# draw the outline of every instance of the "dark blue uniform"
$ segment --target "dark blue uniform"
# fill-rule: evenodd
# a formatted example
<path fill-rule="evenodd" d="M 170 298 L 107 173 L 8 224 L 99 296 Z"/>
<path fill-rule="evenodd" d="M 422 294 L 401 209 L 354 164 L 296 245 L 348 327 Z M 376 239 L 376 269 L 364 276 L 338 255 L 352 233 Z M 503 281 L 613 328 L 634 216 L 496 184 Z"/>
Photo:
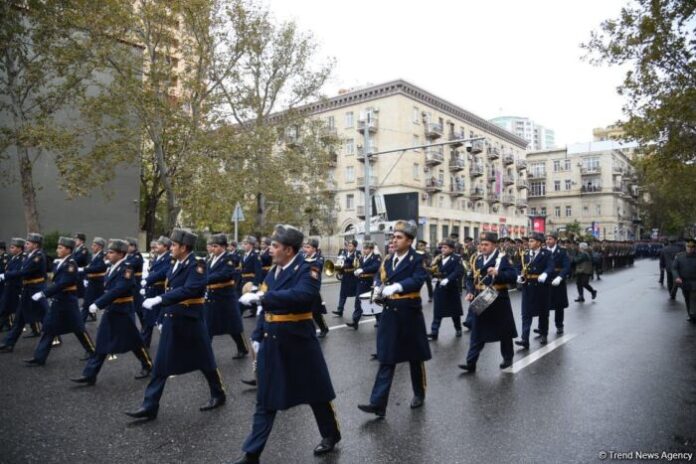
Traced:
<path fill-rule="evenodd" d="M 322 437 L 340 437 L 338 426 L 331 401 L 336 397 L 315 330 L 310 308 L 319 293 L 320 283 L 320 273 L 298 255 L 275 277 L 276 266 L 272 267 L 264 282 L 263 312 L 251 337 L 261 345 L 257 356 L 257 369 L 258 385 L 256 410 L 254 414 L 252 431 L 244 442 L 243 449 L 246 453 L 260 454 L 271 431 L 276 412 L 302 404 L 309 404 L 312 408 Z"/>
<path fill-rule="evenodd" d="M 359 296 L 364 293 L 371 291 L 373 286 L 376 274 L 379 270 L 381 265 L 381 256 L 372 253 L 367 257 L 361 256 L 359 259 L 359 268 L 363 271 L 360 275 L 356 277 L 357 285 L 355 299 L 355 306 L 352 318 L 354 324 L 357 324 L 360 320 L 363 313 L 361 303 Z M 353 326 L 357 329 L 357 325 Z"/>
<path fill-rule="evenodd" d="M 559 286 L 550 286 L 550 301 L 549 306 L 551 310 L 555 311 L 555 324 L 557 329 L 563 330 L 564 324 L 564 309 L 569 305 L 567 293 L 567 287 L 566 282 L 570 275 L 571 271 L 571 262 L 566 250 L 557 245 L 553 251 L 549 250 L 551 254 L 554 265 L 554 269 L 553 273 L 549 275 L 549 284 L 555 277 L 559 276 L 563 279 Z"/>
<path fill-rule="evenodd" d="M 22 288 L 21 277 L 15 273 L 22 267 L 22 263 L 25 257 L 23 252 L 11 257 L 5 268 L 4 290 L 0 299 L 0 321 L 9 321 L 14 319 L 20 300 L 20 296 Z M 13 276 L 15 277 L 8 277 L 8 275 Z"/>
<path fill-rule="evenodd" d="M 311 307 L 314 322 L 315 322 L 319 329 L 322 337 L 326 335 L 329 330 L 323 315 L 327 313 L 326 307 L 320 292 L 312 302 Z M 312 271 L 318 273 L 320 282 L 321 285 L 324 262 L 324 258 L 318 252 L 310 257 L 304 257 L 306 263 L 308 263 Z"/>
<path fill-rule="evenodd" d="M 0 253 L 0 274 L 4 274 L 6 271 L 8 266 L 11 259 L 11 256 L 4 251 Z M 0 304 L 1 304 L 5 286 L 6 284 L 4 280 L 0 280 Z M 2 310 L 2 306 L 0 306 L 0 311 Z"/>
<path fill-rule="evenodd" d="M 108 267 L 106 260 L 105 252 L 101 251 L 94 255 L 90 263 L 84 267 L 84 279 L 88 282 L 85 290 L 82 311 L 83 320 L 87 320 L 89 314 L 88 307 L 104 294 L 104 280 Z"/>
<path fill-rule="evenodd" d="M 514 355 L 513 346 L 513 339 L 517 337 L 517 333 L 507 286 L 516 283 L 517 273 L 506 257 L 500 257 L 500 251 L 496 250 L 490 255 L 488 261 L 482 253 L 476 258 L 473 271 L 467 279 L 467 292 L 476 295 L 491 283 L 491 278 L 487 276 L 488 269 L 498 265 L 498 275 L 495 279 L 493 284 L 499 294 L 495 301 L 480 315 L 473 314 L 469 350 L 467 356 L 467 364 L 475 365 L 486 342 L 500 341 L 501 354 L 505 362 L 511 361 Z"/>
<path fill-rule="evenodd" d="M 427 276 L 423 263 L 423 256 L 411 249 L 400 259 L 394 253 L 385 259 L 376 277 L 375 285 L 401 284 L 403 292 L 386 299 L 377 332 L 377 358 L 380 364 L 371 395 L 370 404 L 386 410 L 387 404 L 396 364 L 403 362 L 409 362 L 413 392 L 416 397 L 424 398 L 426 387 L 425 361 L 432 357 L 428 342 L 420 292 Z"/>
<path fill-rule="evenodd" d="M 267 248 L 259 253 L 259 257 L 261 265 L 261 281 L 263 281 L 273 264 L 273 259 L 270 253 L 270 249 Z"/>
<path fill-rule="evenodd" d="M 78 298 L 85 298 L 85 289 L 83 281 L 86 273 L 83 269 L 80 273 L 79 268 L 83 268 L 89 264 L 91 260 L 91 256 L 89 252 L 83 244 L 75 248 L 72 253 L 70 257 L 73 261 L 74 260 L 78 267 L 78 276 L 77 285 L 78 289 L 77 294 Z"/>
<path fill-rule="evenodd" d="M 133 271 L 134 273 L 134 282 L 139 283 L 142 278 L 143 272 L 144 260 L 140 252 L 136 250 L 135 252 L 126 255 L 126 262 Z M 143 299 L 139 292 L 139 286 L 136 284 L 132 289 L 134 300 L 134 307 L 142 328 L 145 325 L 142 305 Z"/>
<path fill-rule="evenodd" d="M 354 273 L 356 261 L 359 261 L 360 256 L 358 251 L 354 251 L 350 253 L 345 252 L 344 257 L 345 257 L 343 266 L 341 267 L 342 275 L 340 286 L 340 291 L 338 304 L 336 313 L 342 316 L 344 309 L 345 303 L 348 297 L 356 297 L 358 280 Z"/>
<path fill-rule="evenodd" d="M 174 262 L 169 251 L 150 261 L 147 278 L 146 277 L 145 298 L 152 298 L 160 295 L 164 293 L 165 289 L 167 274 Z M 152 335 L 154 328 L 160 320 L 160 306 L 156 306 L 150 309 L 141 308 L 143 313 L 141 336 L 146 347 L 150 348 Z"/>
<path fill-rule="evenodd" d="M 197 370 L 202 371 L 209 385 L 212 398 L 224 398 L 225 394 L 217 367 L 206 325 L 203 319 L 206 285 L 207 283 L 205 262 L 197 260 L 192 252 L 182 261 L 171 267 L 167 275 L 167 288 L 162 297 L 162 331 L 153 368 L 153 377 L 146 389 L 143 404 L 143 409 L 156 414 L 167 378 L 171 375 L 178 375 Z"/>
<path fill-rule="evenodd" d="M 13 328 L 4 340 L 4 345 L 9 346 L 14 346 L 26 323 L 31 324 L 33 329 L 36 330 L 38 323 L 42 322 L 48 309 L 48 304 L 45 298 L 35 302 L 31 298 L 32 295 L 45 289 L 47 277 L 47 263 L 43 250 L 39 249 L 28 253 L 19 270 L 6 272 L 5 275 L 6 279 L 13 279 L 17 278 L 21 279 L 22 286 L 20 306 L 16 316 Z"/>
<path fill-rule="evenodd" d="M 242 268 L 241 271 L 240 290 L 246 282 L 251 282 L 257 287 L 262 281 L 263 283 L 261 261 L 258 253 L 256 250 L 252 250 L 248 255 L 244 254 L 241 258 L 241 264 Z"/>
<path fill-rule="evenodd" d="M 439 261 L 438 268 L 438 275 L 440 280 L 434 290 L 434 310 L 433 319 L 431 327 L 431 333 L 434 339 L 437 339 L 442 318 L 447 317 L 451 317 L 457 335 L 460 336 L 462 328 L 461 319 L 463 312 L 461 298 L 461 287 L 460 280 L 464 274 L 464 269 L 461 262 L 461 258 L 457 253 L 453 253 L 447 258 L 443 258 Z M 445 286 L 441 282 L 445 279 L 449 280 Z"/>
<path fill-rule="evenodd" d="M 247 354 L 249 350 L 243 337 L 244 329 L 239 309 L 238 296 L 236 289 L 236 282 L 239 276 L 231 255 L 227 252 L 223 252 L 219 258 L 210 260 L 207 266 L 207 285 L 205 309 L 205 320 L 211 340 L 216 335 L 229 334 L 235 341 L 238 354 Z"/>
<path fill-rule="evenodd" d="M 104 310 L 97 333 L 95 355 L 90 358 L 83 371 L 83 376 L 89 379 L 95 380 L 108 354 L 124 353 L 131 350 L 141 363 L 142 369 L 149 370 L 152 366 L 150 359 L 135 323 L 133 288 L 137 287 L 134 275 L 134 271 L 124 259 L 114 265 L 106 275 L 104 293 L 93 303 L 99 308 Z"/>
<path fill-rule="evenodd" d="M 533 317 L 539 317 L 539 334 L 546 337 L 548 333 L 549 303 L 550 299 L 550 279 L 554 271 L 554 262 L 549 251 L 542 248 L 535 251 L 527 250 L 523 256 L 520 271 L 525 280 L 522 286 L 522 332 L 521 339 L 528 344 Z M 538 282 L 539 275 L 546 273 L 547 277 L 544 283 Z"/>
<path fill-rule="evenodd" d="M 91 339 L 86 331 L 79 307 L 77 293 L 77 284 L 79 277 L 77 264 L 70 256 L 54 265 L 52 283 L 43 292 L 46 298 L 51 298 L 51 305 L 43 321 L 43 333 L 34 353 L 35 364 L 44 364 L 50 352 L 53 340 L 57 336 L 73 332 L 85 351 L 91 354 L 94 352 L 94 346 Z"/>

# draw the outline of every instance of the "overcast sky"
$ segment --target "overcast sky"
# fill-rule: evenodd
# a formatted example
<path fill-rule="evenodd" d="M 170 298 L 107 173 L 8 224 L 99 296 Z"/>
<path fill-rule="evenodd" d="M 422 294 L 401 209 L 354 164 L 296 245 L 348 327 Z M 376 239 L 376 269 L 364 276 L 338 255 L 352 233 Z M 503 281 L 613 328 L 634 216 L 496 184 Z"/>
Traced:
<path fill-rule="evenodd" d="M 325 89 L 328 96 L 336 95 L 338 89 L 381 83 L 400 77 L 487 119 L 502 115 L 526 116 L 556 131 L 557 145 L 591 140 L 592 128 L 611 124 L 621 117 L 622 99 L 615 93 L 624 73 L 619 68 L 595 67 L 580 59 L 585 52 L 578 46 L 589 39 L 590 31 L 597 28 L 602 20 L 615 17 L 627 0 L 589 0 L 578 2 L 551 0 L 506 1 L 502 0 L 429 0 L 423 1 L 371 0 L 334 1 L 318 0 L 264 0 L 278 20 L 294 19 L 302 29 L 311 31 L 320 45 L 321 54 L 335 57 L 337 63 L 332 80 Z"/>

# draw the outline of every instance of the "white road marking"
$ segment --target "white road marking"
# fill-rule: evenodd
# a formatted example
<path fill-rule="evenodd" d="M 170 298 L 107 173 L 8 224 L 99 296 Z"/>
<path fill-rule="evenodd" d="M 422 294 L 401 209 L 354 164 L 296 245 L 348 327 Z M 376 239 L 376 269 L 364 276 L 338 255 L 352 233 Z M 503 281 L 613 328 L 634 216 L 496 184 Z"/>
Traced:
<path fill-rule="evenodd" d="M 538 360 L 552 351 L 566 343 L 575 337 L 577 334 L 565 334 L 539 349 L 531 353 L 515 363 L 510 367 L 503 370 L 506 373 L 514 374 Z"/>

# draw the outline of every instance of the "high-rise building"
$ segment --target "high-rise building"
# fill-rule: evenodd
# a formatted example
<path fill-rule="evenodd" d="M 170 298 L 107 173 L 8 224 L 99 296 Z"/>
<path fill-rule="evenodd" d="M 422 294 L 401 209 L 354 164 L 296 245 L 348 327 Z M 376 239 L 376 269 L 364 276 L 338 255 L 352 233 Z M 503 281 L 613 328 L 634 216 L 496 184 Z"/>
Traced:
<path fill-rule="evenodd" d="M 454 232 L 461 237 L 478 235 L 482 231 L 497 231 L 503 236 L 519 237 L 526 234 L 527 222 L 526 209 L 525 140 L 433 94 L 402 80 L 341 93 L 337 96 L 306 106 L 304 110 L 325 121 L 327 129 L 341 140 L 341 147 L 328 174 L 330 188 L 335 192 L 337 229 L 342 234 L 350 233 L 365 217 L 364 176 L 366 162 L 370 167 L 370 190 L 386 204 L 386 220 L 413 219 L 419 222 L 419 236 L 433 245 Z M 403 147 L 416 147 L 443 141 L 475 137 L 484 137 L 467 150 L 464 146 L 453 147 L 449 145 L 428 148 L 416 148 L 385 154 L 373 154 Z M 369 135 L 369 147 L 364 147 L 365 131 Z"/>
<path fill-rule="evenodd" d="M 520 137 L 524 138 L 529 144 L 527 148 L 530 151 L 546 150 L 555 148 L 555 132 L 539 124 L 528 118 L 512 116 L 502 116 L 489 120 L 493 123 Z"/>
<path fill-rule="evenodd" d="M 576 144 L 561 149 L 527 152 L 529 188 L 529 215 L 534 216 L 546 216 L 546 230 L 563 231 L 577 221 L 583 234 L 593 234 L 597 239 L 616 240 L 632 240 L 640 237 L 640 220 L 636 202 L 640 194 L 636 174 L 631 161 L 639 146 L 635 143 L 623 144 L 616 141 L 604 141 Z"/>

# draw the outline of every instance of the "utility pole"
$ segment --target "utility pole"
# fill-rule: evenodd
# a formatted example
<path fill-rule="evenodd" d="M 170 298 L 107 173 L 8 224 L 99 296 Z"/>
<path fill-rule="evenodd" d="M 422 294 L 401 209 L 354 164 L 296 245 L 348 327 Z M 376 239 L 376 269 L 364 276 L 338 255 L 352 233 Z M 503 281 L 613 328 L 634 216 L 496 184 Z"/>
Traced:
<path fill-rule="evenodd" d="M 372 109 L 366 112 L 363 130 L 364 128 L 364 144 L 363 142 L 365 159 L 364 166 L 365 166 L 364 171 L 365 175 L 364 177 L 365 199 L 365 217 L 364 240 L 370 240 L 371 211 L 371 207 L 370 178 L 371 173 L 370 146 L 370 138 L 369 134 L 372 121 Z"/>

